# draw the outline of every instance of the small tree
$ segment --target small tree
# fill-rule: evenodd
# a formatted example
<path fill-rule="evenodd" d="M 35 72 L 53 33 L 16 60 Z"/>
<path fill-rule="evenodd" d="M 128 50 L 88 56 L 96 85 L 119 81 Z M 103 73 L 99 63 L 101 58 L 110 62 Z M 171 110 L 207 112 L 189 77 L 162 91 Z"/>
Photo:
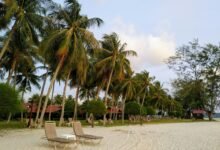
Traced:
<path fill-rule="evenodd" d="M 92 122 L 92 127 L 94 126 L 94 117 L 95 117 L 100 115 L 104 115 L 106 112 L 107 111 L 105 105 L 102 101 L 98 100 L 93 100 L 88 102 L 86 107 L 86 111 L 90 114 Z M 93 114 L 94 116 L 93 118 Z"/>
<path fill-rule="evenodd" d="M 0 83 L 0 112 L 1 114 L 5 114 L 5 115 L 9 114 L 8 121 L 9 123 L 11 116 L 11 114 L 13 114 L 20 111 L 22 109 L 20 101 L 19 93 L 16 89 L 12 87 L 7 84 Z"/>
<path fill-rule="evenodd" d="M 125 109 L 125 113 L 128 115 L 139 115 L 140 113 L 140 105 L 136 102 L 128 102 L 126 105 Z"/>

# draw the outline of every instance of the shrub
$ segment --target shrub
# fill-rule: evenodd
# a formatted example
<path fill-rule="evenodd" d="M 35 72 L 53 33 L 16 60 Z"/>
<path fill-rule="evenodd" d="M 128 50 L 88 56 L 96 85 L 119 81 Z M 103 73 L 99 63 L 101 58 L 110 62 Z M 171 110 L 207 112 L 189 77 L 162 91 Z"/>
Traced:
<path fill-rule="evenodd" d="M 156 113 L 155 109 L 151 107 L 147 107 L 147 115 L 155 115 Z"/>
<path fill-rule="evenodd" d="M 87 102 L 86 108 L 85 108 L 88 113 L 92 113 L 94 116 L 101 115 L 105 114 L 107 110 L 106 109 L 105 105 L 102 101 L 98 100 L 94 100 Z"/>
<path fill-rule="evenodd" d="M 14 113 L 19 112 L 22 108 L 21 101 L 19 96 L 19 92 L 14 88 L 10 86 L 7 84 L 0 83 L 0 113 L 5 114 Z"/>
<path fill-rule="evenodd" d="M 125 113 L 129 115 L 139 115 L 140 113 L 140 105 L 136 102 L 128 102 L 125 107 Z"/>
<path fill-rule="evenodd" d="M 68 100 L 68 98 L 65 104 L 65 112 L 64 113 L 65 117 L 67 117 L 68 118 L 73 116 L 73 112 L 75 103 L 74 100 Z"/>

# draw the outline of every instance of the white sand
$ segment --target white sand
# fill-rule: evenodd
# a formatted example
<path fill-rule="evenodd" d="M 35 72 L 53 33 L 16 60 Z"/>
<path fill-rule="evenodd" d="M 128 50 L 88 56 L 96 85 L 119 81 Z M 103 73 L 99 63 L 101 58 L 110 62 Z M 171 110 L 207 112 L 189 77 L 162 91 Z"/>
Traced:
<path fill-rule="evenodd" d="M 170 124 L 148 125 L 142 125 L 144 126 L 137 125 L 133 126 L 113 127 L 106 127 L 84 128 L 85 132 L 88 133 L 103 136 L 104 138 L 100 144 L 93 145 L 89 144 L 79 144 L 77 148 L 73 146 L 65 149 L 90 150 L 220 150 L 220 122 L 201 122 L 199 123 L 176 123 Z M 0 150 L 42 150 L 53 149 L 53 145 L 48 144 L 48 143 L 45 139 L 41 139 L 44 135 L 44 129 L 26 129 L 24 130 L 13 130 L 2 133 L 0 133 Z M 72 128 L 56 128 L 59 135 L 61 134 L 72 133 Z M 57 149 L 63 149 L 61 147 Z"/>

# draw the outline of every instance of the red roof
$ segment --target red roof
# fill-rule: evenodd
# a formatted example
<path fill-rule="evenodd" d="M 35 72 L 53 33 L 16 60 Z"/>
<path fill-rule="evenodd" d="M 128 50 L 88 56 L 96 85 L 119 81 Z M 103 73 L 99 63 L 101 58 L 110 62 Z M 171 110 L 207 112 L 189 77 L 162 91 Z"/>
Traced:
<path fill-rule="evenodd" d="M 53 112 L 51 113 L 61 110 L 61 106 L 59 105 L 51 105 L 47 106 L 47 107 L 45 111 L 45 113 L 46 113 Z M 35 104 L 32 105 L 31 103 L 27 103 L 26 102 L 25 107 L 27 110 L 27 112 L 30 112 L 32 109 L 32 113 L 36 113 L 37 111 L 37 105 Z"/>
<path fill-rule="evenodd" d="M 122 111 L 122 109 L 115 107 L 111 107 L 113 108 L 108 108 L 107 111 L 108 113 L 112 113 L 110 112 L 115 113 L 121 113 Z"/>
<path fill-rule="evenodd" d="M 192 113 L 195 114 L 204 114 L 206 112 L 204 110 L 200 109 L 196 109 L 192 110 Z"/>

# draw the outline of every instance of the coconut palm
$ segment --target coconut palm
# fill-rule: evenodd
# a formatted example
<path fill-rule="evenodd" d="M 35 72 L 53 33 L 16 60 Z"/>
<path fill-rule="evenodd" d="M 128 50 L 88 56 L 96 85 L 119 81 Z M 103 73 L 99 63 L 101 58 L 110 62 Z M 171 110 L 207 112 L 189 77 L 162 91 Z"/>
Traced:
<path fill-rule="evenodd" d="M 24 94 L 26 91 L 30 91 L 32 90 L 32 86 L 33 86 L 39 89 L 40 88 L 39 81 L 40 80 L 38 75 L 36 75 L 36 68 L 32 68 L 32 67 L 25 66 L 25 64 L 23 64 L 21 68 L 18 71 L 18 72 L 14 78 L 16 81 L 16 83 L 21 91 L 22 91 L 22 101 L 25 101 L 23 100 L 24 98 Z M 22 109 L 21 116 L 21 120 L 23 120 L 23 111 Z"/>
<path fill-rule="evenodd" d="M 81 83 L 85 81 L 87 67 L 87 55 L 85 46 L 90 47 L 97 47 L 98 45 L 95 38 L 92 33 L 88 31 L 88 27 L 95 25 L 101 26 L 102 20 L 98 18 L 92 18 L 90 19 L 86 16 L 79 15 L 81 8 L 79 4 L 76 0 L 65 0 L 66 7 L 64 9 L 60 8 L 58 11 L 53 13 L 53 19 L 57 21 L 60 28 L 59 30 L 55 30 L 52 34 L 43 40 L 41 47 L 43 51 L 43 55 L 47 61 L 48 64 L 52 64 L 56 66 L 54 72 L 47 94 L 46 98 L 41 115 L 40 119 L 42 123 L 45 112 L 50 92 L 51 92 L 52 86 L 59 72 L 61 67 L 65 64 L 71 63 L 77 71 L 77 75 Z"/>
<path fill-rule="evenodd" d="M 127 99 L 132 99 L 137 92 L 136 90 L 137 88 L 137 81 L 134 77 L 130 76 L 129 76 L 123 80 L 120 85 L 123 95 L 122 104 L 122 122 L 124 125 L 124 117 L 125 103 Z"/>
<path fill-rule="evenodd" d="M 135 51 L 131 50 L 125 50 L 126 46 L 126 42 L 122 44 L 117 34 L 115 33 L 113 33 L 109 35 L 106 34 L 103 36 L 103 40 L 101 42 L 102 50 L 99 56 L 98 61 L 96 64 L 96 65 L 98 72 L 99 75 L 107 75 L 107 83 L 105 89 L 105 94 L 104 101 L 107 108 L 107 99 L 110 85 L 112 81 L 113 74 L 117 75 L 116 79 L 117 78 L 122 79 L 125 75 L 125 70 L 130 70 L 127 68 L 130 68 L 130 64 L 127 58 L 129 55 L 135 56 L 137 55 Z M 117 72 L 116 70 L 117 67 Z M 105 120 L 105 115 L 104 118 Z"/>
<path fill-rule="evenodd" d="M 149 89 L 152 85 L 151 83 L 154 79 L 154 77 L 150 77 L 149 74 L 149 72 L 145 71 L 140 72 L 142 73 L 137 73 L 135 77 L 137 79 L 139 87 L 138 94 L 139 95 L 141 95 L 142 99 L 141 103 L 141 107 L 143 107 L 144 103 L 147 93 L 148 91 L 149 93 Z"/>
<path fill-rule="evenodd" d="M 43 24 L 43 17 L 39 14 L 43 11 L 42 3 L 46 2 L 47 1 L 35 0 L 4 0 L 0 5 L 3 11 L 0 12 L 0 23 L 0 29 L 4 29 L 11 25 L 11 27 L 8 32 L 7 34 L 7 38 L 5 38 L 3 46 L 0 52 L 0 60 L 1 62 L 3 56 L 8 49 L 10 42 L 14 36 L 15 32 L 19 32 L 19 34 L 23 36 L 24 42 L 38 44 L 38 36 L 37 32 L 42 30 L 41 29 Z"/>

